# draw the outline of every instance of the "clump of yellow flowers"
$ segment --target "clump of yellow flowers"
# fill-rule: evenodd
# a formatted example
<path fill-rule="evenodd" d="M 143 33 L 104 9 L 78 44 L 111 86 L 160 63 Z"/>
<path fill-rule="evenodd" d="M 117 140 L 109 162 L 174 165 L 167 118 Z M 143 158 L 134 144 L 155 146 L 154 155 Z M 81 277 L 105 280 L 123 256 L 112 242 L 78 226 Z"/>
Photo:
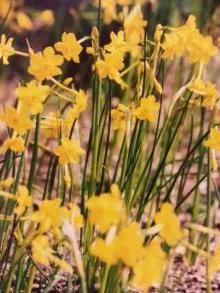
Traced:
<path fill-rule="evenodd" d="M 210 212 L 214 201 L 212 183 L 217 195 L 218 185 L 211 173 L 219 171 L 216 152 L 220 152 L 220 134 L 218 116 L 218 106 L 219 92 L 217 86 L 207 78 L 208 62 L 218 53 L 212 37 L 202 34 L 196 26 L 196 18 L 191 14 L 183 25 L 176 27 L 157 25 L 151 37 L 147 32 L 150 24 L 145 18 L 142 7 L 145 1 L 116 0 L 112 1 L 94 1 L 95 6 L 99 5 L 99 15 L 107 25 L 114 21 L 118 22 L 119 29 L 108 34 L 106 43 L 102 44 L 101 18 L 98 27 L 93 27 L 90 36 L 79 37 L 74 32 L 63 32 L 58 42 L 37 51 L 28 43 L 26 50 L 20 51 L 14 39 L 4 34 L 0 35 L 0 61 L 7 67 L 12 59 L 23 58 L 27 61 L 27 80 L 21 79 L 14 91 L 16 102 L 4 101 L 0 119 L 5 128 L 5 137 L 0 146 L 0 291 L 8 293 L 12 290 L 31 292 L 39 274 L 45 274 L 47 281 L 47 293 L 59 278 L 66 278 L 69 293 L 73 291 L 73 284 L 77 284 L 77 290 L 84 293 L 93 291 L 112 292 L 146 289 L 156 285 L 162 292 L 169 281 L 169 270 L 179 250 L 192 262 L 198 257 L 203 257 L 207 264 L 207 285 L 211 283 L 211 273 L 219 269 L 219 247 L 212 253 L 210 246 L 211 236 L 220 236 L 212 223 Z M 23 1 L 13 7 L 9 22 L 11 29 L 32 30 L 34 22 L 30 13 L 22 11 Z M 166 78 L 176 59 L 177 68 L 180 63 L 188 68 L 167 99 Z M 67 66 L 82 66 L 84 59 L 88 61 L 86 76 L 92 77 L 88 87 L 76 76 L 66 73 Z M 188 210 L 192 215 L 190 222 L 180 221 L 179 212 Z M 48 24 L 53 22 L 53 16 L 50 11 L 44 11 L 40 17 Z M 7 10 L 8 1 L 4 0 L 0 5 L 0 19 Z M 195 177 L 193 188 L 188 191 L 187 184 L 188 177 Z M 199 186 L 206 179 L 206 193 L 204 198 Z M 27 276 L 27 282 L 21 280 Z"/>
<path fill-rule="evenodd" d="M 162 247 L 162 239 L 164 239 L 168 245 L 173 246 L 178 245 L 183 237 L 179 222 L 174 212 L 171 204 L 165 203 L 161 208 L 161 212 L 156 213 L 154 220 L 156 225 L 152 230 L 154 236 L 159 235 L 146 245 L 144 240 L 148 232 L 141 229 L 140 224 L 136 222 L 130 222 L 125 213 L 123 202 L 119 197 L 120 194 L 116 185 L 112 185 L 111 190 L 111 194 L 101 194 L 100 196 L 92 197 L 87 201 L 88 213 L 88 218 L 91 225 L 95 225 L 99 232 L 106 235 L 104 239 L 97 237 L 90 247 L 91 254 L 97 257 L 102 261 L 110 265 L 115 265 L 120 261 L 134 272 L 133 283 L 137 288 L 148 288 L 156 283 L 159 284 L 163 275 L 167 262 L 167 256 Z M 152 266 L 145 265 L 149 262 Z"/>

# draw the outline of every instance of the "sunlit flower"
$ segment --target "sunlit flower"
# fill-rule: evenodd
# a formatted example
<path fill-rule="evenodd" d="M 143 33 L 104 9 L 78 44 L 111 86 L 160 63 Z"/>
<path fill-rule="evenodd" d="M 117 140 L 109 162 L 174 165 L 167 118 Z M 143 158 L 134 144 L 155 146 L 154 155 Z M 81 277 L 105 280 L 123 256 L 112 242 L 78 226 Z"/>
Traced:
<path fill-rule="evenodd" d="M 140 258 L 133 267 L 134 276 L 132 282 L 133 286 L 142 289 L 148 289 L 152 286 L 157 284 L 158 285 L 159 285 L 162 279 L 166 264 L 166 255 L 161 248 L 160 244 L 157 239 L 155 239 L 151 241 L 149 245 L 148 245 L 142 250 L 142 254 Z"/>
<path fill-rule="evenodd" d="M 216 88 L 216 86 L 212 83 L 208 81 L 206 84 L 204 99 L 203 98 L 202 105 L 203 107 L 207 107 L 212 109 L 215 105 L 217 100 L 219 97 L 219 93 Z"/>
<path fill-rule="evenodd" d="M 19 134 L 24 134 L 25 132 L 33 127 L 33 123 L 26 113 L 26 111 L 19 111 L 19 110 L 14 108 L 11 106 L 6 106 L 5 111 L 3 114 L 0 114 L 0 120 L 5 122 L 8 127 L 13 129 Z"/>
<path fill-rule="evenodd" d="M 190 63 L 195 63 L 200 62 L 206 64 L 208 63 L 210 58 L 215 55 L 216 55 L 217 51 L 217 47 L 215 46 L 214 46 L 212 38 L 209 36 L 203 36 L 199 34 L 191 38 L 191 47 L 190 45 L 187 49 L 189 53 L 189 59 Z"/>
<path fill-rule="evenodd" d="M 49 93 L 49 87 L 45 85 L 43 85 L 37 84 L 37 80 L 34 80 L 30 82 L 25 86 L 21 86 L 16 89 L 16 94 L 24 107 L 32 114 L 37 114 L 43 111 L 43 106 L 42 104 L 48 95 Z"/>
<path fill-rule="evenodd" d="M 116 1 L 114 0 L 111 1 L 107 0 L 102 0 L 102 5 L 101 5 L 103 12 L 103 20 L 105 24 L 110 24 L 112 21 L 117 19 L 118 18 L 117 16 L 116 5 Z M 100 1 L 96 0 L 95 1 L 96 6 L 98 6 Z"/>
<path fill-rule="evenodd" d="M 62 42 L 59 42 L 55 44 L 55 49 L 60 52 L 61 52 L 64 57 L 67 61 L 70 61 L 72 59 L 74 62 L 79 63 L 79 56 L 83 48 L 82 47 L 77 41 L 77 40 L 74 33 L 68 33 L 64 32 L 62 35 Z"/>
<path fill-rule="evenodd" d="M 54 150 L 55 156 L 56 154 L 59 158 L 59 162 L 62 166 L 63 165 L 70 163 L 78 163 L 80 158 L 85 152 L 81 147 L 80 144 L 81 143 L 77 140 L 63 139 L 61 145 L 57 146 Z"/>
<path fill-rule="evenodd" d="M 52 250 L 49 244 L 48 237 L 44 235 L 37 235 L 32 241 L 31 246 L 32 256 L 34 261 L 43 265 L 49 265 L 50 262 L 54 262 L 57 265 L 63 270 L 70 273 L 72 272 L 72 269 L 70 265 L 65 261 L 60 259 L 52 254 Z"/>
<path fill-rule="evenodd" d="M 9 177 L 5 179 L 0 181 L 0 187 L 7 188 L 11 187 L 12 183 L 13 185 L 14 178 L 13 177 Z"/>
<path fill-rule="evenodd" d="M 132 113 L 139 119 L 142 120 L 147 120 L 151 122 L 153 122 L 156 120 L 157 116 L 160 106 L 160 104 L 155 101 L 155 97 L 152 95 L 151 95 L 146 98 L 141 98 L 140 102 L 140 106 L 133 109 Z"/>
<path fill-rule="evenodd" d="M 190 90 L 197 94 L 202 96 L 204 97 L 201 104 L 204 108 L 205 107 L 212 109 L 214 107 L 219 96 L 219 92 L 217 91 L 216 86 L 212 83 L 208 81 L 206 83 L 200 79 L 198 78 L 194 80 L 194 82 L 189 86 Z"/>
<path fill-rule="evenodd" d="M 0 3 L 0 17 L 3 18 L 6 16 L 8 11 L 10 7 L 10 1 L 8 0 L 1 0 Z"/>
<path fill-rule="evenodd" d="M 189 89 L 199 95 L 204 95 L 205 93 L 205 84 L 203 80 L 199 78 L 196 78 L 190 86 Z"/>
<path fill-rule="evenodd" d="M 35 262 L 45 265 L 48 265 L 49 263 L 49 257 L 52 251 L 49 245 L 49 242 L 47 237 L 43 235 L 38 235 L 32 242 L 32 248 L 31 246 L 32 252 L 32 256 Z"/>
<path fill-rule="evenodd" d="M 116 254 L 118 258 L 119 259 L 125 263 L 126 265 L 131 267 L 135 265 L 142 252 L 143 247 L 142 247 L 144 240 L 144 236 L 142 232 L 139 224 L 135 222 L 131 222 L 127 227 L 122 228 L 115 240 L 116 250 Z"/>
<path fill-rule="evenodd" d="M 217 128 L 211 128 L 210 132 L 210 136 L 209 139 L 207 139 L 204 143 L 205 146 L 211 148 L 216 151 L 220 151 L 220 130 Z"/>
<path fill-rule="evenodd" d="M 75 102 L 81 112 L 85 110 L 87 106 L 87 103 L 88 97 L 84 91 L 80 89 L 77 93 L 76 91 Z"/>
<path fill-rule="evenodd" d="M 16 198 L 17 202 L 17 206 L 14 210 L 15 213 L 19 216 L 23 214 L 26 208 L 30 207 L 32 203 L 32 199 L 30 195 L 29 196 L 28 188 L 27 190 L 26 186 L 19 186 L 18 191 L 17 197 Z"/>
<path fill-rule="evenodd" d="M 16 13 L 15 16 L 18 24 L 21 29 L 30 30 L 33 28 L 33 24 L 32 21 L 28 15 L 20 11 Z"/>
<path fill-rule="evenodd" d="M 124 33 L 123 31 L 119 31 L 116 35 L 114 32 L 111 32 L 110 36 L 111 40 L 110 44 L 104 46 L 105 49 L 110 52 L 119 51 L 125 52 L 129 50 L 129 46 L 127 42 L 126 43 L 124 37 Z"/>
<path fill-rule="evenodd" d="M 68 110 L 68 113 L 65 120 L 71 124 L 72 124 L 74 120 L 79 118 L 81 112 L 82 112 L 86 109 L 87 105 L 87 103 L 88 97 L 84 91 L 80 89 L 79 91 L 75 93 L 75 102 L 73 107 Z M 71 125 L 70 126 L 71 128 Z"/>
<path fill-rule="evenodd" d="M 104 262 L 109 265 L 113 265 L 117 263 L 118 262 L 118 258 L 116 253 L 117 249 L 117 248 L 116 244 L 114 240 L 112 242 L 108 243 L 106 243 L 103 239 L 99 238 L 96 238 L 96 239 L 92 244 L 89 249 L 90 254 L 94 256 L 99 258 L 102 262 Z"/>
<path fill-rule="evenodd" d="M 185 24 L 177 28 L 172 28 L 171 32 L 165 34 L 165 38 L 163 44 L 162 42 L 162 47 L 164 50 L 163 54 L 163 58 L 168 59 L 173 59 L 174 56 L 181 56 L 186 53 L 186 50 L 191 42 L 194 36 L 198 34 L 198 30 L 196 28 L 196 21 L 195 16 L 191 15 L 190 15 Z"/>
<path fill-rule="evenodd" d="M 92 225 L 96 225 L 97 229 L 102 233 L 103 233 L 107 232 L 110 227 L 115 224 L 116 225 L 120 223 L 120 222 L 124 220 L 125 214 L 123 202 L 122 200 L 117 194 L 114 190 L 115 186 L 113 184 L 113 190 L 112 188 L 111 193 L 104 193 L 98 196 L 93 196 L 89 198 L 87 202 L 87 206 L 89 213 L 89 220 Z M 118 187 L 115 189 L 118 190 Z"/>
<path fill-rule="evenodd" d="M 121 86 L 122 88 L 126 86 L 120 76 L 120 72 L 119 71 L 123 69 L 124 65 L 123 58 L 123 54 L 120 52 L 114 51 L 113 53 L 109 53 L 105 54 L 104 59 L 105 60 L 98 59 L 95 65 L 98 72 L 100 78 L 103 79 L 107 78 L 107 77 L 112 80 L 113 80 Z"/>
<path fill-rule="evenodd" d="M 61 204 L 61 199 L 57 198 L 55 199 L 42 201 L 39 206 L 39 210 L 36 211 L 32 213 L 29 217 L 29 219 L 35 222 L 40 223 L 40 229 L 42 233 L 47 231 L 52 230 L 55 235 L 55 236 L 60 237 L 60 229 L 63 223 L 64 219 L 66 219 L 68 215 L 68 210 L 66 207 L 62 207 Z"/>
<path fill-rule="evenodd" d="M 51 25 L 53 24 L 55 19 L 54 18 L 54 14 L 52 10 L 48 9 L 43 11 L 38 15 L 38 19 L 39 19 L 46 25 Z"/>
<path fill-rule="evenodd" d="M 174 214 L 174 209 L 172 205 L 169 203 L 163 203 L 161 207 L 160 211 L 155 214 L 154 220 L 156 224 L 161 225 L 160 235 L 166 242 L 169 246 L 175 246 L 183 237 L 183 233 L 180 228 L 180 223 L 175 213 Z"/>
<path fill-rule="evenodd" d="M 217 48 L 213 44 L 212 38 L 208 36 L 202 36 L 196 28 L 196 20 L 194 16 L 190 15 L 186 22 L 186 24 L 177 28 L 172 29 L 170 33 L 166 33 L 164 43 L 163 41 L 162 48 L 164 49 L 163 58 L 168 59 L 172 59 L 175 55 L 180 57 L 186 54 L 188 57 L 190 63 L 195 63 L 200 62 L 204 64 L 208 63 L 209 59 L 217 53 Z"/>
<path fill-rule="evenodd" d="M 9 64 L 8 59 L 8 58 L 16 53 L 12 52 L 14 51 L 14 48 L 12 46 L 13 38 L 8 38 L 10 39 L 6 40 L 6 36 L 4 33 L 1 37 L 0 48 L 0 60 L 2 57 L 3 61 L 4 66 L 5 65 Z"/>
<path fill-rule="evenodd" d="M 125 19 L 124 23 L 125 39 L 128 43 L 133 44 L 137 44 L 141 41 L 144 34 L 144 28 L 147 24 L 147 22 L 148 21 L 144 20 L 140 5 L 136 5 Z"/>
<path fill-rule="evenodd" d="M 62 71 L 58 66 L 62 65 L 63 63 L 63 57 L 60 55 L 56 55 L 54 49 L 51 47 L 46 47 L 43 52 L 33 53 L 30 54 L 30 65 L 28 69 L 28 72 L 33 75 L 34 75 L 37 80 L 42 81 L 46 79 L 49 79 L 54 76 L 61 75 Z"/>
<path fill-rule="evenodd" d="M 127 107 L 122 104 L 119 104 L 117 108 L 112 110 L 111 112 L 112 122 L 112 126 L 113 130 L 118 130 L 125 131 L 126 129 L 126 115 Z"/>
<path fill-rule="evenodd" d="M 6 152 L 6 151 L 10 149 L 11 150 L 14 152 L 23 152 L 25 150 L 24 141 L 21 137 L 12 137 L 7 139 L 6 139 L 3 144 L 0 148 L 0 154 L 2 154 Z"/>

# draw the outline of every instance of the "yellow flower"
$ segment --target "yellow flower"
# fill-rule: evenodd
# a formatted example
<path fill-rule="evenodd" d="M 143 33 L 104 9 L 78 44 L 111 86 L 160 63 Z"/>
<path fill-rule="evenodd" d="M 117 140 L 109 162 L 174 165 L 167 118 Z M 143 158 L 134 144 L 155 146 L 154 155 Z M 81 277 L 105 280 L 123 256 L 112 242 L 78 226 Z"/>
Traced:
<path fill-rule="evenodd" d="M 169 246 L 174 246 L 183 238 L 183 234 L 180 228 L 180 223 L 175 213 L 174 212 L 173 206 L 169 203 L 163 203 L 161 207 L 160 211 L 155 214 L 154 220 L 156 224 L 161 225 L 161 229 L 159 233 Z"/>
<path fill-rule="evenodd" d="M 92 225 L 96 225 L 96 226 L 101 233 L 106 233 L 111 226 L 112 225 L 116 225 L 123 221 L 125 216 L 125 214 L 123 202 L 119 196 L 118 193 L 120 193 L 118 189 L 119 188 L 114 185 L 113 184 L 111 191 L 111 193 L 104 193 L 99 196 L 93 196 L 89 198 L 87 202 L 87 206 L 89 213 L 89 220 L 91 224 Z"/>
<path fill-rule="evenodd" d="M 6 0 L 1 0 L 0 3 L 0 17 L 3 18 L 6 16 L 8 11 L 10 7 L 10 1 Z M 9 15 L 10 17 L 10 14 Z"/>
<path fill-rule="evenodd" d="M 52 252 L 51 247 L 50 249 L 49 242 L 47 236 L 43 235 L 40 235 L 33 239 L 31 244 L 32 256 L 34 261 L 43 265 L 48 265 L 49 263 L 49 259 Z"/>
<path fill-rule="evenodd" d="M 28 72 L 33 75 L 34 75 L 37 80 L 42 81 L 46 79 L 50 79 L 51 77 L 56 76 L 62 74 L 61 68 L 57 67 L 63 64 L 63 57 L 60 55 L 56 55 L 54 49 L 51 47 L 46 47 L 43 52 L 33 53 L 30 54 L 30 65 L 28 69 Z"/>
<path fill-rule="evenodd" d="M 60 266 L 61 269 L 69 273 L 73 272 L 72 271 L 72 269 L 70 265 L 65 261 L 60 259 L 52 254 L 52 250 L 50 246 L 49 245 L 48 237 L 44 235 L 38 235 L 32 240 L 31 245 L 32 256 L 34 261 L 43 265 L 49 265 L 50 262 L 54 262 L 56 265 Z"/>
<path fill-rule="evenodd" d="M 6 37 L 6 36 L 4 33 L 1 37 L 0 48 L 0 60 L 2 57 L 3 61 L 4 66 L 5 65 L 9 64 L 8 59 L 11 56 L 15 54 L 14 52 L 13 54 L 14 48 L 12 46 L 13 38 L 9 38 L 7 42 Z"/>
<path fill-rule="evenodd" d="M 180 38 L 177 33 L 172 32 L 174 33 L 169 33 L 165 34 L 165 40 L 162 44 L 162 47 L 164 51 L 162 57 L 165 59 L 173 59 L 175 55 L 179 56 L 183 54 L 182 51 L 184 49 L 185 49 L 182 45 L 180 48 Z"/>
<path fill-rule="evenodd" d="M 115 240 L 116 252 L 117 257 L 124 263 L 126 264 L 126 265 L 131 267 L 135 265 L 142 252 L 143 248 L 142 246 L 144 241 L 144 237 L 140 228 L 139 224 L 135 222 L 133 222 L 128 225 L 130 226 L 125 227 L 120 231 Z"/>
<path fill-rule="evenodd" d="M 212 83 L 208 81 L 206 84 L 204 99 L 203 98 L 202 105 L 203 107 L 207 107 L 212 109 L 215 105 L 217 100 L 219 97 L 219 93 L 216 88 L 216 86 Z"/>
<path fill-rule="evenodd" d="M 62 139 L 62 143 L 54 149 L 54 153 L 59 157 L 59 162 L 62 166 L 63 165 L 70 163 L 78 163 L 80 158 L 85 152 L 80 146 L 80 142 L 78 140 Z"/>
<path fill-rule="evenodd" d="M 111 41 L 111 43 L 107 45 L 104 46 L 105 50 L 109 51 L 110 52 L 118 51 L 125 52 L 129 50 L 129 46 L 127 42 L 125 42 L 124 37 L 124 33 L 123 31 L 119 31 L 117 34 L 117 35 L 113 32 L 112 31 L 110 35 Z"/>
<path fill-rule="evenodd" d="M 150 120 L 148 121 L 153 122 L 156 120 L 158 111 L 159 111 L 160 105 L 159 103 L 155 102 L 155 97 L 152 95 L 151 95 L 146 98 L 141 98 L 139 107 L 134 108 L 132 112 L 134 116 L 141 120 Z"/>
<path fill-rule="evenodd" d="M 192 40 L 198 33 L 198 31 L 196 28 L 196 21 L 195 16 L 191 15 L 190 15 L 186 22 L 186 24 L 177 28 L 172 28 L 171 32 L 165 34 L 165 39 L 163 43 L 162 42 L 162 47 L 164 50 L 163 54 L 163 58 L 168 59 L 173 59 L 174 55 L 180 56 L 184 56 L 182 55 L 186 53 L 186 51 Z"/>
<path fill-rule="evenodd" d="M 217 53 L 217 48 L 213 44 L 212 38 L 208 36 L 205 37 L 201 35 L 196 27 L 196 23 L 194 15 L 190 15 L 185 25 L 181 26 L 177 28 L 173 28 L 170 33 L 165 33 L 165 39 L 162 45 L 162 47 L 164 50 L 163 54 L 163 58 L 168 59 L 172 59 L 175 55 L 180 57 L 186 54 L 188 57 L 190 63 L 195 63 L 200 62 L 204 64 L 208 63 L 210 58 Z"/>
<path fill-rule="evenodd" d="M 30 207 L 32 203 L 32 199 L 29 194 L 28 189 L 27 190 L 26 186 L 19 186 L 18 190 L 18 194 L 16 200 L 17 198 L 17 206 L 14 210 L 15 213 L 19 216 L 23 214 L 26 208 Z"/>
<path fill-rule="evenodd" d="M 141 258 L 136 263 L 133 267 L 134 276 L 132 282 L 133 286 L 138 288 L 141 289 L 150 289 L 148 288 L 156 284 L 158 284 L 159 285 L 162 279 L 166 264 L 166 255 L 161 248 L 160 244 L 157 239 L 153 239 L 148 246 L 143 249 Z"/>
<path fill-rule="evenodd" d="M 25 150 L 24 141 L 21 137 L 13 137 L 6 139 L 2 146 L 0 148 L 0 154 L 2 154 L 9 150 L 9 149 L 13 151 L 14 152 L 23 152 Z"/>
<path fill-rule="evenodd" d="M 52 10 L 48 9 L 43 11 L 38 15 L 38 19 L 39 19 L 46 25 L 52 25 L 54 22 L 54 15 Z"/>
<path fill-rule="evenodd" d="M 0 181 L 0 187 L 7 188 L 11 187 L 12 183 L 13 183 L 14 179 L 13 177 L 9 177 L 5 179 Z"/>
<path fill-rule="evenodd" d="M 40 223 L 40 229 L 42 233 L 45 232 L 52 230 L 55 235 L 56 236 L 60 237 L 60 227 L 62 226 L 64 219 L 67 219 L 68 215 L 69 215 L 68 210 L 66 207 L 62 207 L 61 204 L 61 199 L 57 198 L 55 199 L 49 200 L 45 200 L 40 203 L 39 210 L 36 210 L 38 211 L 32 213 L 29 217 L 29 219 L 35 222 Z"/>
<path fill-rule="evenodd" d="M 199 95 L 204 95 L 205 93 L 205 84 L 200 78 L 196 78 L 190 86 L 189 89 Z"/>
<path fill-rule="evenodd" d="M 116 6 L 116 1 L 114 0 L 111 1 L 107 0 L 102 0 L 102 7 L 101 5 L 103 12 L 103 20 L 105 24 L 109 25 L 112 21 L 117 19 Z M 98 6 L 100 1 L 96 0 L 95 1 L 96 6 Z"/>
<path fill-rule="evenodd" d="M 1 114 L 0 115 L 0 120 L 5 122 L 8 127 L 13 129 L 19 134 L 24 134 L 25 132 L 33 127 L 33 123 L 26 113 L 26 111 L 21 111 L 24 109 L 20 109 L 20 111 L 11 106 L 6 106 L 5 113 Z"/>
<path fill-rule="evenodd" d="M 55 49 L 60 52 L 61 52 L 64 57 L 67 61 L 70 61 L 72 58 L 74 62 L 79 63 L 79 55 L 81 52 L 83 48 L 82 47 L 77 41 L 74 33 L 68 33 L 64 32 L 62 35 L 62 42 L 59 42 L 55 44 Z"/>
<path fill-rule="evenodd" d="M 88 97 L 84 91 L 80 89 L 77 93 L 76 91 L 75 102 L 75 103 L 74 107 L 69 109 L 67 116 L 65 120 L 70 124 L 70 128 L 71 127 L 74 120 L 79 118 L 80 113 L 86 109 L 87 105 L 87 103 Z"/>
<path fill-rule="evenodd" d="M 144 33 L 144 28 L 147 24 L 147 22 L 148 21 L 144 20 L 140 5 L 136 5 L 131 11 L 129 15 L 126 18 L 125 16 L 124 26 L 125 36 L 125 40 L 132 45 L 137 44 L 142 40 Z"/>
<path fill-rule="evenodd" d="M 85 110 L 87 106 L 87 103 L 88 97 L 84 91 L 80 89 L 77 93 L 76 91 L 75 103 L 80 111 L 81 112 Z"/>
<path fill-rule="evenodd" d="M 105 54 L 104 56 L 104 60 L 98 59 L 95 65 L 98 72 L 100 78 L 103 79 L 108 77 L 109 79 L 113 80 L 121 86 L 122 88 L 126 86 L 120 76 L 120 72 L 119 71 L 124 68 L 123 57 L 123 53 L 115 51 L 114 52 Z"/>
<path fill-rule="evenodd" d="M 112 110 L 111 112 L 112 122 L 112 126 L 113 130 L 118 130 L 125 131 L 126 129 L 126 115 L 127 107 L 121 104 L 119 104 L 117 108 Z"/>
<path fill-rule="evenodd" d="M 140 257 L 143 251 L 143 247 L 144 237 L 141 231 L 139 224 L 135 222 L 131 222 L 128 226 L 121 229 L 118 235 L 115 236 L 111 241 L 107 240 L 105 242 L 102 238 L 97 238 L 94 243 L 90 247 L 90 253 L 98 258 L 102 261 L 110 265 L 116 264 L 120 260 L 126 265 L 130 267 L 134 266 Z"/>
<path fill-rule="evenodd" d="M 189 59 L 190 63 L 195 63 L 200 62 L 206 64 L 208 63 L 210 58 L 215 55 L 216 55 L 217 51 L 217 47 L 213 45 L 213 41 L 211 37 L 209 36 L 205 36 L 205 37 L 199 34 L 197 34 L 197 35 L 190 39 L 191 40 L 191 44 L 187 49 L 189 53 Z"/>
<path fill-rule="evenodd" d="M 89 249 L 90 254 L 94 256 L 99 258 L 102 262 L 104 262 L 109 265 L 113 265 L 117 263 L 118 262 L 118 258 L 116 254 L 117 247 L 114 241 L 110 243 L 106 243 L 103 239 L 99 238 L 96 238 L 96 239 L 91 245 Z"/>
<path fill-rule="evenodd" d="M 211 148 L 216 151 L 220 151 L 220 132 L 218 128 L 211 128 L 210 133 L 210 138 L 208 139 L 204 142 L 204 146 Z"/>
<path fill-rule="evenodd" d="M 199 78 L 195 79 L 191 86 L 188 88 L 195 93 L 204 97 L 204 98 L 201 105 L 204 107 L 210 108 L 211 109 L 214 107 L 219 96 L 219 92 L 217 91 L 216 86 L 212 83 L 208 81 L 206 83 L 200 79 Z"/>
<path fill-rule="evenodd" d="M 27 30 L 31 30 L 33 28 L 33 24 L 32 21 L 28 15 L 20 11 L 16 13 L 15 16 L 17 20 L 17 22 L 20 28 Z"/>
<path fill-rule="evenodd" d="M 49 87 L 45 85 L 38 85 L 36 80 L 34 80 L 30 82 L 25 86 L 21 86 L 16 89 L 16 94 L 24 107 L 32 114 L 37 114 L 42 112 L 43 108 L 42 104 L 48 95 L 49 93 Z"/>

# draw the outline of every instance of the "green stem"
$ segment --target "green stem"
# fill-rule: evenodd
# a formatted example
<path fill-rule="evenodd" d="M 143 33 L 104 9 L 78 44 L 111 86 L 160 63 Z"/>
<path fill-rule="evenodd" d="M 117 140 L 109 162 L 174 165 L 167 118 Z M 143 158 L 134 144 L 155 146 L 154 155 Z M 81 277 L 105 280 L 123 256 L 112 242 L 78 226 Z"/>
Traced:
<path fill-rule="evenodd" d="M 103 276 L 102 281 L 101 279 L 101 284 L 100 293 L 105 293 L 106 289 L 107 282 L 109 270 L 110 268 L 107 264 L 104 269 Z"/>
<path fill-rule="evenodd" d="M 95 193 L 96 192 L 96 188 L 98 161 L 99 138 L 100 136 L 99 130 L 100 112 L 100 98 L 101 86 L 101 82 L 102 81 L 98 80 L 98 84 L 97 93 L 95 93 L 94 104 L 95 102 L 94 109 L 94 113 L 93 117 L 94 117 L 93 137 L 93 152 L 92 161 L 91 174 L 89 191 L 89 195 L 91 195 Z"/>
<path fill-rule="evenodd" d="M 210 227 L 211 221 L 211 217 L 210 213 L 211 209 L 211 188 L 210 184 L 211 178 L 211 166 L 210 149 L 208 152 L 208 168 L 207 187 L 207 194 L 206 213 L 206 227 Z M 207 289 L 207 293 L 211 293 L 212 292 L 211 285 L 211 281 L 210 264 L 210 260 L 211 259 L 207 258 L 206 263 L 206 275 Z M 210 235 L 208 234 L 205 236 L 207 237 L 206 241 L 206 245 L 207 253 L 210 254 Z"/>
<path fill-rule="evenodd" d="M 40 129 L 40 114 L 38 114 L 36 118 L 36 124 L 35 135 L 33 149 L 31 165 L 30 170 L 28 182 L 27 186 L 29 191 L 29 193 L 31 193 L 33 184 L 34 183 L 35 175 L 35 170 L 37 162 L 38 148 L 39 133 Z"/>

